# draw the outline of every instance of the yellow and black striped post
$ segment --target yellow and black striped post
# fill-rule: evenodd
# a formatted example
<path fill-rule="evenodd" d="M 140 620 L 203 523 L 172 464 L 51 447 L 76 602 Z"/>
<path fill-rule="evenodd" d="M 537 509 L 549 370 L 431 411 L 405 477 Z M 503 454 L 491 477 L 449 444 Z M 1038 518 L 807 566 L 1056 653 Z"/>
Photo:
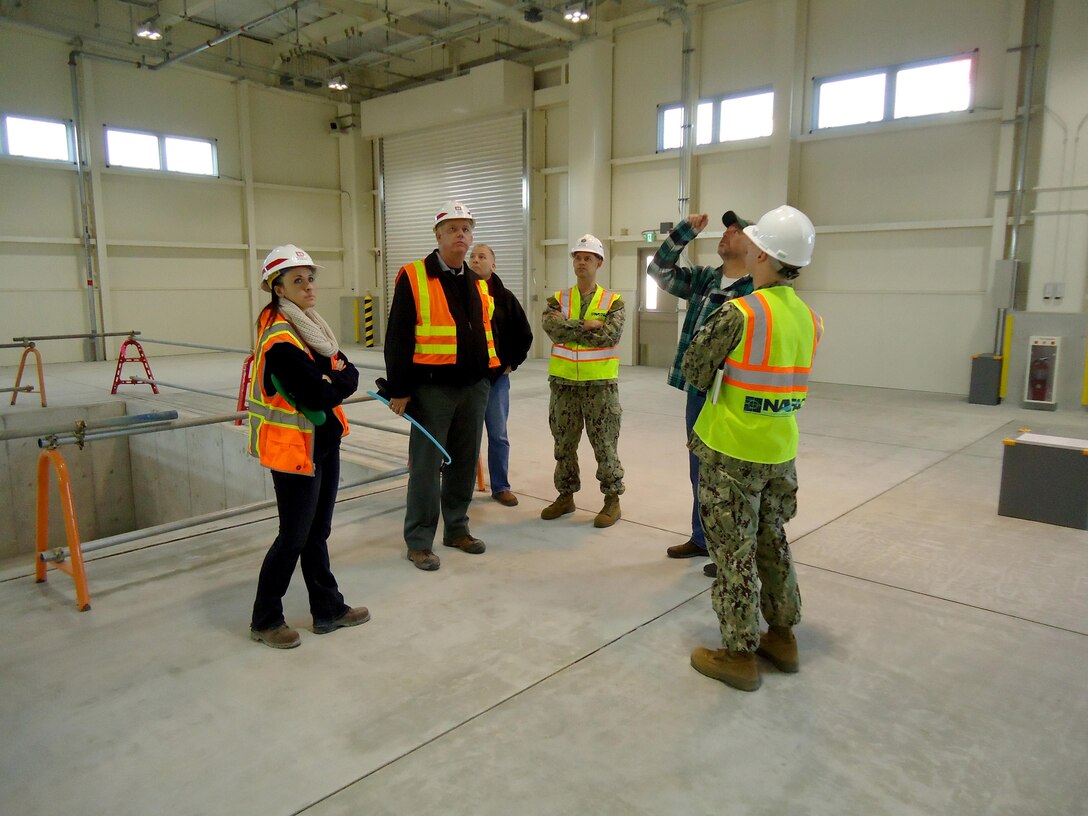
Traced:
<path fill-rule="evenodd" d="M 365 347 L 374 347 L 373 297 L 367 294 L 363 299 L 364 305 L 364 320 L 365 342 Z"/>

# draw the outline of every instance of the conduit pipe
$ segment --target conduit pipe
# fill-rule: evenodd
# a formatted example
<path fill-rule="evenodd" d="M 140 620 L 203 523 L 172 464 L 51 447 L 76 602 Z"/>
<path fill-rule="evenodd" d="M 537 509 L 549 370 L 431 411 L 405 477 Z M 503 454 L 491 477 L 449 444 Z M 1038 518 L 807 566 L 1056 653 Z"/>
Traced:
<path fill-rule="evenodd" d="M 1007 258 L 1014 261 L 1010 284 L 1009 307 L 1003 306 L 999 309 L 995 334 L 994 355 L 1002 355 L 1007 311 L 1014 305 L 1017 286 L 1016 264 L 1019 246 L 1019 235 L 1023 214 L 1025 190 L 1025 180 L 1028 155 L 1030 124 L 1032 114 L 1034 77 L 1038 46 L 1039 20 L 1041 0 L 1035 0 L 1028 26 L 1027 37 L 1029 43 L 1026 47 L 1029 53 L 1022 88 L 1022 114 L 1018 118 L 1021 124 L 1019 152 L 1017 157 L 1016 178 L 1014 189 L 1014 211 L 1010 234 Z"/>
<path fill-rule="evenodd" d="M 253 20 L 187 51 L 165 60 L 160 64 L 146 66 L 152 70 L 157 70 L 177 63 L 229 40 L 278 16 L 287 11 L 296 10 L 301 6 L 306 4 L 307 0 L 302 0 Z"/>
<path fill-rule="evenodd" d="M 212 391 L 189 386 L 170 383 L 159 380 L 153 380 L 145 378 L 135 377 L 131 377 L 130 379 L 121 381 L 125 383 L 148 384 L 157 387 L 166 387 L 226 399 L 233 401 L 237 401 L 237 396 L 230 394 L 223 394 Z"/>
<path fill-rule="evenodd" d="M 82 107 L 79 89 L 78 51 L 73 50 L 69 55 L 69 68 L 73 108 L 74 136 L 73 140 L 82 228 L 81 243 L 84 253 L 88 324 L 92 334 L 98 334 L 98 323 L 94 266 L 89 209 L 89 196 L 83 161 L 84 152 L 82 143 L 84 131 Z M 93 360 L 105 360 L 105 343 L 92 341 Z"/>
<path fill-rule="evenodd" d="M 244 349 L 192 343 L 187 342 L 156 339 L 141 336 L 139 340 L 140 344 L 145 344 L 150 343 L 215 351 L 238 353 L 247 355 L 252 353 L 252 349 Z"/>
<path fill-rule="evenodd" d="M 166 411 L 92 420 L 80 420 L 73 424 L 78 427 L 89 429 L 99 429 L 149 423 L 161 423 L 176 419 L 179 415 L 175 409 Z M 58 428 L 54 426 L 0 431 L 0 441 L 24 438 L 45 437 L 61 434 L 76 434 L 67 425 Z"/>

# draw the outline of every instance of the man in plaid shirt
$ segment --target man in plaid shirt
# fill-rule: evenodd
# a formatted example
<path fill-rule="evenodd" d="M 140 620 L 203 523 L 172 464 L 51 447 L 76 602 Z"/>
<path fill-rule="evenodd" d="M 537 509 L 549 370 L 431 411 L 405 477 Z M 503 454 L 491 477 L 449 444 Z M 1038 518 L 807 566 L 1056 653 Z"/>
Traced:
<path fill-rule="evenodd" d="M 706 399 L 706 394 L 687 383 L 681 371 L 681 363 L 688 347 L 709 316 L 728 300 L 750 294 L 753 290 L 751 278 L 745 271 L 745 251 L 749 239 L 742 233 L 748 222 L 729 209 L 722 216 L 724 233 L 716 249 L 724 264 L 716 267 L 704 266 L 682 267 L 676 265 L 685 247 L 708 225 L 708 214 L 693 214 L 680 223 L 667 237 L 646 270 L 662 290 L 687 302 L 687 310 L 675 358 L 667 377 L 667 384 L 687 392 L 685 423 L 687 440 Z M 688 558 L 707 555 L 707 547 L 699 513 L 698 494 L 699 459 L 689 452 L 689 472 L 693 495 L 691 538 L 686 543 L 667 548 L 669 558 Z M 716 571 L 714 562 L 704 566 L 704 574 L 714 578 Z"/>

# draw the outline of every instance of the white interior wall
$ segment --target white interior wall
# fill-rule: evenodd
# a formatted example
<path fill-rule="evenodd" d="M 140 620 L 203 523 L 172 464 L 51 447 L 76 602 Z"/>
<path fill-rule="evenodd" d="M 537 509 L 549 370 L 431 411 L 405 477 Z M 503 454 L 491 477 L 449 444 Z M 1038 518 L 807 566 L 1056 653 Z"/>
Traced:
<path fill-rule="evenodd" d="M 290 242 L 310 250 L 321 266 L 320 307 L 336 327 L 342 297 L 354 295 L 356 286 L 374 280 L 372 174 L 369 162 L 344 161 L 368 150 L 356 137 L 331 134 L 328 125 L 338 115 L 335 104 L 308 96 L 237 83 L 179 65 L 157 72 L 81 57 L 80 66 L 90 204 L 104 332 L 135 329 L 155 338 L 242 348 L 252 345 L 255 311 L 267 298 L 256 281 L 260 261 L 273 245 Z M 77 177 L 74 167 L 10 158 L 0 159 L 0 292 L 1 343 L 15 336 L 88 332 Z M 0 111 L 70 120 L 74 116 L 67 44 L 45 36 L 0 27 L 0 71 L 7 80 L 0 87 Z M 220 177 L 215 179 L 106 167 L 103 125 L 216 140 Z M 80 341 L 51 341 L 41 346 L 47 363 L 84 359 Z M 148 345 L 151 358 L 192 350 Z M 0 350 L 0 363 L 17 363 L 19 350 Z M 339 325 L 340 334 L 353 336 L 353 326 Z M 107 343 L 108 354 L 116 354 L 117 340 Z M 35 92 L 26 93 L 24 77 Z"/>

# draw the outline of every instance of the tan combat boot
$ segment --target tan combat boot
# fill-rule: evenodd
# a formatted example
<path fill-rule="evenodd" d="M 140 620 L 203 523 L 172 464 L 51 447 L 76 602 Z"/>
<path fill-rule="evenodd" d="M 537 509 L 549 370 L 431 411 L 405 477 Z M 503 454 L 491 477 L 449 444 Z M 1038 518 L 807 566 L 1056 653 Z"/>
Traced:
<path fill-rule="evenodd" d="M 797 643 L 790 627 L 775 626 L 771 625 L 768 632 L 761 634 L 757 653 L 768 660 L 779 670 L 786 673 L 795 673 L 799 671 L 799 661 Z"/>
<path fill-rule="evenodd" d="M 716 679 L 734 688 L 745 691 L 755 691 L 761 686 L 761 679 L 754 653 L 734 652 L 724 649 L 714 650 L 698 647 L 691 653 L 691 666 L 704 675 Z"/>
<path fill-rule="evenodd" d="M 619 500 L 619 496 L 615 494 L 607 494 L 605 498 L 605 503 L 601 510 L 594 519 L 594 526 L 598 528 L 604 528 L 609 527 L 616 523 L 621 517 L 621 513 Z"/>
<path fill-rule="evenodd" d="M 573 497 L 573 493 L 561 493 L 553 503 L 544 508 L 541 512 L 540 517 L 545 520 L 552 520 L 575 511 L 575 506 Z"/>

